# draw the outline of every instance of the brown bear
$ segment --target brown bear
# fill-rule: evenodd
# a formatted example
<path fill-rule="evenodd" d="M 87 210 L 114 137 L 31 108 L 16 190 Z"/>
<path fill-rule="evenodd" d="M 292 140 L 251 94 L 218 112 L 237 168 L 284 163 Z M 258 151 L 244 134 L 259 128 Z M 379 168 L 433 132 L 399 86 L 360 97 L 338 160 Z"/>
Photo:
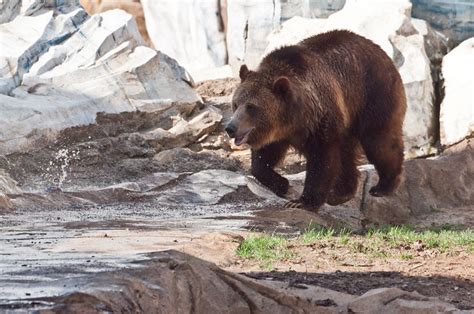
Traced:
<path fill-rule="evenodd" d="M 358 146 L 362 147 L 368 159 L 375 167 L 379 176 L 379 182 L 369 190 L 372 196 L 390 195 L 398 186 L 401 179 L 403 156 L 402 126 L 406 109 L 406 99 L 401 78 L 392 61 L 380 47 L 369 40 L 349 31 L 337 30 L 310 37 L 295 45 L 283 47 L 272 52 L 263 59 L 256 71 L 251 71 L 244 64 L 240 69 L 241 82 L 234 94 L 232 102 L 233 116 L 225 128 L 230 137 L 235 138 L 235 145 L 246 143 L 252 147 L 251 173 L 263 184 L 280 196 L 285 196 L 289 187 L 289 181 L 274 171 L 274 167 L 283 159 L 288 149 L 292 147 L 306 158 L 306 175 L 303 192 L 300 199 L 288 202 L 286 206 L 316 210 L 326 202 L 331 205 L 343 203 L 352 198 L 356 192 L 359 173 L 356 167 Z"/>

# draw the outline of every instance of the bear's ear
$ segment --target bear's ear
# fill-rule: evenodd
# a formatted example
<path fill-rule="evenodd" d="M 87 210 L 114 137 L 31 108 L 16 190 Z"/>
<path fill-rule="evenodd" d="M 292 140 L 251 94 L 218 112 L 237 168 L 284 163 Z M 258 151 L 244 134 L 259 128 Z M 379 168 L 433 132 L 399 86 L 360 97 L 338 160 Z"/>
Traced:
<path fill-rule="evenodd" d="M 290 82 L 287 76 L 281 76 L 274 81 L 273 86 L 273 92 L 285 98 L 289 96 L 290 96 L 291 92 L 290 87 Z"/>
<path fill-rule="evenodd" d="M 245 80 L 248 75 L 250 71 L 246 65 L 244 64 L 242 65 L 241 66 L 239 71 L 239 75 L 242 82 Z"/>

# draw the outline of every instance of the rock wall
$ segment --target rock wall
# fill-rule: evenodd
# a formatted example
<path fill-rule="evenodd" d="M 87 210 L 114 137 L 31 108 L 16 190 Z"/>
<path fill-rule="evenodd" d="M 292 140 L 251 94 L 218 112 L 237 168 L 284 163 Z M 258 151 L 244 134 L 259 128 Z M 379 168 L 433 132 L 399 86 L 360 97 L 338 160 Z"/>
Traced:
<path fill-rule="evenodd" d="M 452 40 L 452 44 L 456 44 L 470 37 L 474 36 L 474 1 L 443 0 L 412 0 L 413 6 L 413 16 L 428 21 L 432 27 L 442 32 Z"/>
<path fill-rule="evenodd" d="M 152 46 L 152 45 L 146 26 L 144 13 L 142 5 L 139 0 L 80 0 L 81 4 L 89 15 L 92 15 L 110 10 L 116 9 L 120 9 L 125 11 L 133 15 L 136 21 L 140 34 L 145 42 L 148 46 Z"/>
<path fill-rule="evenodd" d="M 205 71 L 229 63 L 235 73 L 242 62 L 256 68 L 264 54 L 281 45 L 294 43 L 306 37 L 335 28 L 347 28 L 375 41 L 392 57 L 403 78 L 409 103 L 405 124 L 405 136 L 407 157 L 428 155 L 436 152 L 438 140 L 443 145 L 449 145 L 461 138 L 448 139 L 450 130 L 463 128 L 462 137 L 470 134 L 469 128 L 473 121 L 469 94 L 464 97 L 465 102 L 460 120 L 447 113 L 452 95 L 453 83 L 447 82 L 446 89 L 450 95 L 444 103 L 439 121 L 439 106 L 442 96 L 440 70 L 442 57 L 447 51 L 446 39 L 431 28 L 425 21 L 411 18 L 411 14 L 421 2 L 405 0 L 382 0 L 375 5 L 372 1 L 309 0 L 275 1 L 238 0 L 218 1 L 134 1 L 81 0 L 90 11 L 103 11 L 115 7 L 129 8 L 143 25 L 145 16 L 151 39 L 157 48 L 175 58 L 200 80 L 210 75 L 217 77 L 230 76 L 230 67 L 220 67 L 218 71 Z M 109 11 L 90 17 L 79 6 L 79 0 L 55 1 L 30 1 L 11 0 L 0 3 L 0 33 L 2 37 L 0 57 L 0 109 L 4 113 L 0 118 L 1 123 L 0 154 L 27 149 L 34 144 L 51 141 L 59 129 L 94 122 L 96 111 L 115 112 L 161 109 L 160 104 L 176 101 L 194 102 L 200 98 L 189 86 L 193 84 L 192 79 L 175 61 L 145 46 L 133 18 L 122 11 Z M 450 82 L 458 74 L 446 69 Z M 317 18 L 335 12 L 327 18 Z"/>
<path fill-rule="evenodd" d="M 192 0 L 177 1 L 169 0 L 160 1 L 152 0 L 142 0 L 148 32 L 155 47 L 159 50 L 173 57 L 191 73 L 192 75 L 200 70 L 222 66 L 227 63 L 227 56 L 226 45 L 223 21 L 221 15 L 220 5 L 218 0 L 200 0 L 196 1 Z"/>
<path fill-rule="evenodd" d="M 442 145 L 451 145 L 465 138 L 474 134 L 474 75 L 468 69 L 474 69 L 474 36 L 462 43 L 443 58 L 442 65 L 442 75 L 444 79 L 444 91 L 445 95 L 440 107 L 440 139 Z"/>
<path fill-rule="evenodd" d="M 200 98 L 190 86 L 191 80 L 185 71 L 172 59 L 162 53 L 145 46 L 132 16 L 120 10 L 113 10 L 89 17 L 76 1 L 47 2 L 41 1 L 32 2 L 24 0 L 15 6 L 9 5 L 10 12 L 2 11 L 7 22 L 0 25 L 0 110 L 0 155 L 30 149 L 39 143 L 51 142 L 61 129 L 93 123 L 98 112 L 114 113 L 141 110 L 150 111 L 161 110 L 173 102 L 195 102 Z"/>
<path fill-rule="evenodd" d="M 233 64 L 239 64 L 244 60 L 257 60 L 266 48 L 266 36 L 283 21 L 295 16 L 314 17 L 326 16 L 340 9 L 344 4 L 345 0 L 295 0 L 288 1 L 272 0 L 201 0 L 197 1 L 189 0 L 180 1 L 164 0 L 142 0 L 148 31 L 155 47 L 174 58 L 188 70 L 193 76 L 200 76 L 202 71 L 209 68 L 220 67 L 228 63 Z"/>

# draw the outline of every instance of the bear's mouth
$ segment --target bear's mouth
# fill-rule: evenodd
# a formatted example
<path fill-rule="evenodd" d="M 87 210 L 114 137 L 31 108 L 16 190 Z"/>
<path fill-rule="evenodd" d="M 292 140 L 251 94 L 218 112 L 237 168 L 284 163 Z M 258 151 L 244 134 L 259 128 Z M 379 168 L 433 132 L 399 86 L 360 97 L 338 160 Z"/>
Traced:
<path fill-rule="evenodd" d="M 250 133 L 252 132 L 254 128 L 251 128 L 251 129 L 247 131 L 243 134 L 238 136 L 236 136 L 234 141 L 235 145 L 239 146 L 243 144 L 247 143 Z"/>

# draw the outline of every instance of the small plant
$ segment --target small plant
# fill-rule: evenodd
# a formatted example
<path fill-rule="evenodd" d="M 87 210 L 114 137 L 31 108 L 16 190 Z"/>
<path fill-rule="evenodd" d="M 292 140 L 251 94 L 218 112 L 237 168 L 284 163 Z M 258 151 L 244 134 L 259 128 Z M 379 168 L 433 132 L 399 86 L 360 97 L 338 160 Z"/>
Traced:
<path fill-rule="evenodd" d="M 313 243 L 318 240 L 327 239 L 329 239 L 335 236 L 335 230 L 332 228 L 327 228 L 323 226 L 311 223 L 305 230 L 301 236 L 302 239 L 304 244 L 309 244 Z"/>
<path fill-rule="evenodd" d="M 418 231 L 410 226 L 383 226 L 371 229 L 364 235 L 355 235 L 349 230 L 344 228 L 339 230 L 314 224 L 310 224 L 301 235 L 290 239 L 282 236 L 265 234 L 256 236 L 252 236 L 244 240 L 239 246 L 236 253 L 240 257 L 258 261 L 262 268 L 271 269 L 274 262 L 291 259 L 296 256 L 297 247 L 302 245 L 306 246 L 320 241 L 322 247 L 335 250 L 342 246 L 354 253 L 361 254 L 376 258 L 384 258 L 395 257 L 405 260 L 414 259 L 418 251 L 429 249 L 440 252 L 452 251 L 455 247 L 474 252 L 474 230 L 455 230 L 451 227 L 445 226 L 435 229 Z"/>
<path fill-rule="evenodd" d="M 271 235 L 262 235 L 258 236 L 252 236 L 242 241 L 237 249 L 237 255 L 244 258 L 256 260 L 260 262 L 262 267 L 267 269 L 272 268 L 272 262 L 290 258 L 292 254 L 288 247 L 287 239 L 281 236 Z"/>
<path fill-rule="evenodd" d="M 411 246 L 416 245 L 421 248 L 437 249 L 443 252 L 455 246 L 462 246 L 467 247 L 469 251 L 474 251 L 474 230 L 469 229 L 462 231 L 451 230 L 453 229 L 446 225 L 441 228 L 437 228 L 432 230 L 417 231 L 409 226 L 383 226 L 377 229 L 370 229 L 367 233 L 368 238 L 378 241 L 379 244 L 384 242 L 393 248 L 398 248 L 402 246 Z"/>

